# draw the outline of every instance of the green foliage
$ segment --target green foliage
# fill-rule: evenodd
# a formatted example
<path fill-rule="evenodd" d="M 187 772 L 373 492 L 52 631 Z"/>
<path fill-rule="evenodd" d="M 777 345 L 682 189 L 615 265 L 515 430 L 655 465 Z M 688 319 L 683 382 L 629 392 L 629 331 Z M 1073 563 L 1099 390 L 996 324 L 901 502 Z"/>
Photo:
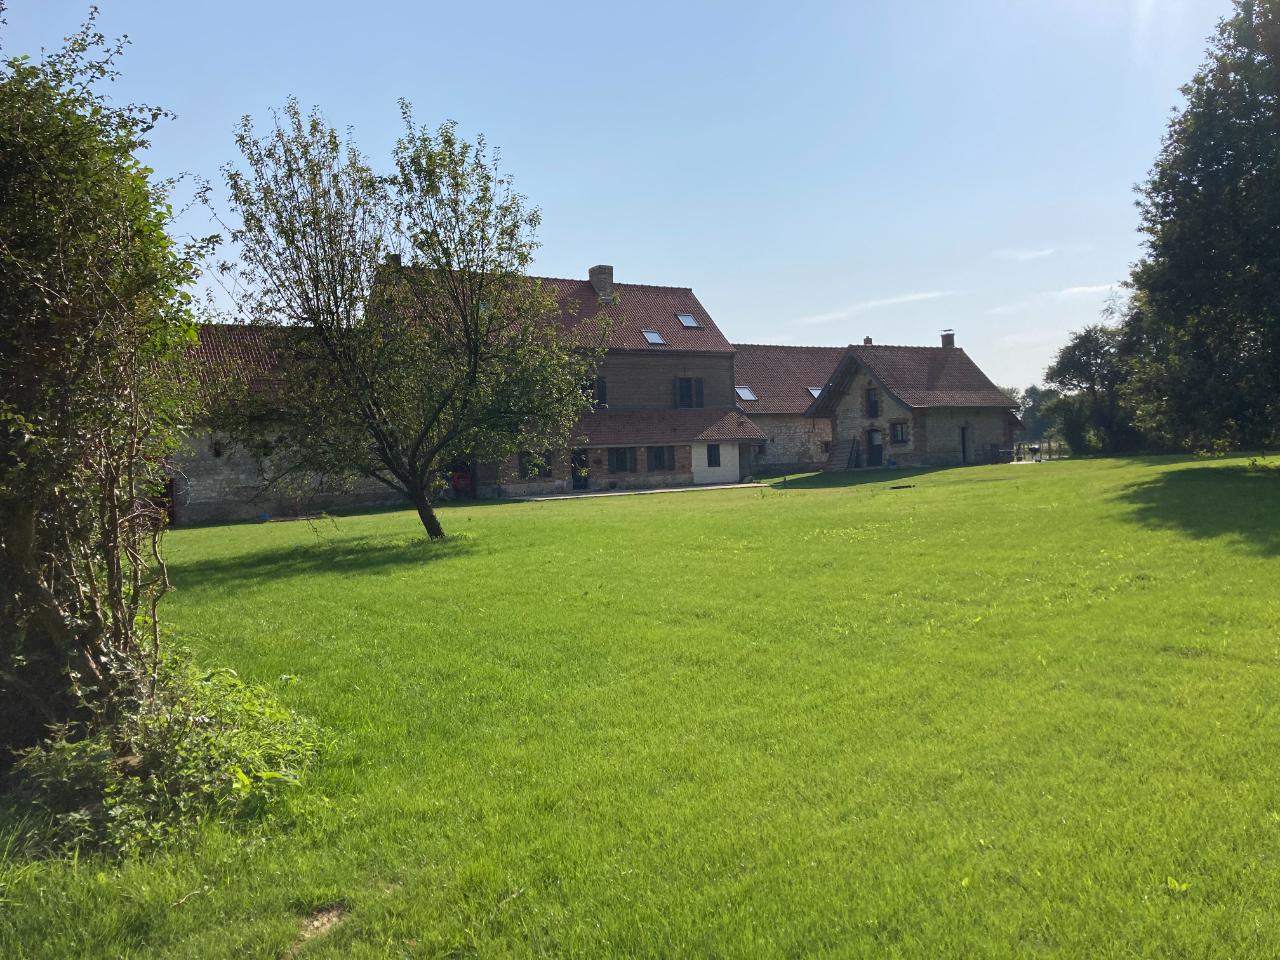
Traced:
<path fill-rule="evenodd" d="M 1143 439 L 1133 425 L 1133 415 L 1122 395 L 1128 370 L 1121 351 L 1123 335 L 1120 329 L 1096 323 L 1073 334 L 1067 344 L 1062 347 L 1045 374 L 1045 380 L 1055 388 L 1056 395 L 1045 407 L 1045 413 L 1056 421 L 1061 435 L 1075 452 L 1129 452 L 1141 447 Z"/>
<path fill-rule="evenodd" d="M 10 776 L 18 786 L 7 799 L 24 813 L 31 828 L 28 847 L 100 849 L 133 854 L 178 837 L 201 821 L 262 817 L 284 804 L 320 743 L 315 728 L 275 701 L 265 689 L 243 683 L 231 670 L 201 672 L 183 658 L 168 657 L 161 665 L 154 694 L 117 710 L 114 720 L 85 729 L 72 724 L 57 728 L 37 745 L 22 752 Z"/>
<path fill-rule="evenodd" d="M 1129 278 L 1134 294 L 1126 312 L 1125 336 L 1132 374 L 1127 389 L 1139 426 L 1161 442 L 1200 449 L 1221 440 L 1236 448 L 1280 443 L 1280 234 L 1275 225 L 1280 222 L 1280 4 L 1273 0 L 1235 0 L 1233 13 L 1222 21 L 1202 67 L 1182 89 L 1187 104 L 1170 122 L 1162 150 L 1141 193 L 1140 206 L 1147 251 Z"/>
<path fill-rule="evenodd" d="M 155 606 L 168 585 L 159 548 L 165 517 L 161 502 L 167 460 L 194 408 L 178 371 L 194 336 L 188 292 L 206 243 L 180 250 L 169 237 L 168 185 L 154 182 L 137 157 L 162 110 L 137 106 L 114 107 L 97 88 L 112 76 L 120 45 L 110 46 L 89 24 L 37 65 L 19 56 L 0 66 L 0 624 L 0 763 L 10 748 L 31 743 L 44 725 L 76 719 L 140 688 L 155 665 L 159 640 Z"/>
<path fill-rule="evenodd" d="M 1053 412 L 1053 405 L 1060 395 L 1059 390 L 1032 385 L 1019 392 L 1019 406 L 1018 415 L 1022 425 L 1022 436 L 1029 441 L 1061 436 L 1061 431 L 1058 419 Z"/>
<path fill-rule="evenodd" d="M 455 460 L 504 459 L 520 450 L 562 448 L 576 419 L 591 406 L 581 387 L 600 356 L 604 323 L 567 324 L 552 292 L 528 277 L 540 218 L 497 167 L 482 138 L 470 144 L 448 122 L 434 132 L 415 125 L 407 105 L 402 105 L 406 131 L 394 150 L 395 173 L 379 177 L 352 141 L 343 139 L 315 112 L 305 115 L 292 99 L 266 136 L 259 137 L 247 117 L 236 139 L 247 168 L 225 170 L 239 224 L 231 232 L 241 254 L 242 311 L 263 325 L 288 331 L 272 340 L 279 362 L 274 388 L 244 391 L 222 404 L 221 427 L 252 447 L 271 439 L 268 473 L 277 477 L 370 477 L 402 493 L 417 509 L 430 536 L 444 535 L 431 507 L 445 469 Z"/>

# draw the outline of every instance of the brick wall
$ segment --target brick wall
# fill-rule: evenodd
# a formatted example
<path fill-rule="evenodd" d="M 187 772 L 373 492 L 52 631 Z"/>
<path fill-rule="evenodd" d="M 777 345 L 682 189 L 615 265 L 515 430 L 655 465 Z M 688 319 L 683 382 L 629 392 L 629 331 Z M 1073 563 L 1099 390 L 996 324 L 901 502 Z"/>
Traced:
<path fill-rule="evenodd" d="M 723 355 L 662 352 L 664 348 L 658 347 L 651 353 L 609 352 L 596 373 L 606 381 L 608 405 L 610 409 L 669 409 L 673 407 L 673 380 L 678 377 L 698 377 L 703 379 L 704 407 L 732 407 L 735 402 L 733 356 Z"/>
<path fill-rule="evenodd" d="M 784 472 L 789 469 L 817 469 L 826 464 L 829 455 L 822 445 L 832 440 L 832 421 L 828 418 L 812 418 L 797 414 L 789 415 L 765 415 L 749 414 L 750 419 L 769 437 L 763 445 L 763 451 L 754 458 L 755 468 L 761 472 Z"/>

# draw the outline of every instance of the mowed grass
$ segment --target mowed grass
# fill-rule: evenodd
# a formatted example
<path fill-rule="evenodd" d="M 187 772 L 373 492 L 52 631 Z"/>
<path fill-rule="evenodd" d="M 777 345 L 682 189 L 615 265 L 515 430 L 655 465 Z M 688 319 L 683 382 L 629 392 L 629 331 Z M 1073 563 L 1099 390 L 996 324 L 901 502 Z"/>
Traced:
<path fill-rule="evenodd" d="M 313 910 L 338 903 L 343 920 L 297 947 L 299 957 L 911 956 L 1277 957 L 1280 947 L 1280 471 L 1249 471 L 1244 460 L 1153 459 L 1067 462 L 799 480 L 779 488 L 455 507 L 442 512 L 450 542 L 425 544 L 412 513 L 174 532 L 169 621 L 205 664 L 228 664 L 320 722 L 336 741 L 304 787 L 297 821 L 246 832 L 204 828 L 189 846 L 122 865 L 92 858 L 0 866 L 0 956 L 275 957 L 287 953 Z"/>

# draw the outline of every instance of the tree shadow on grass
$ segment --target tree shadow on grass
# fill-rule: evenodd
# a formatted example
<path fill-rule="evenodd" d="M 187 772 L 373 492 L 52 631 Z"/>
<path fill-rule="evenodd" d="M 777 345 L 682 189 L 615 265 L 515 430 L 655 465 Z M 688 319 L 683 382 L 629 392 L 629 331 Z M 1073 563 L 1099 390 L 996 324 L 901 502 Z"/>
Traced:
<path fill-rule="evenodd" d="M 1118 498 L 1133 507 L 1133 519 L 1148 528 L 1178 531 L 1194 539 L 1228 538 L 1254 552 L 1267 556 L 1280 556 L 1280 468 L 1241 465 L 1207 465 L 1164 472 L 1123 492 Z"/>
<path fill-rule="evenodd" d="M 251 584 L 270 583 L 311 576 L 376 574 L 394 568 L 407 569 L 464 556 L 475 551 L 475 544 L 465 535 L 451 537 L 442 542 L 430 542 L 423 536 L 410 535 L 402 538 L 375 537 L 341 538 L 316 537 L 313 541 L 188 562 L 171 563 L 169 573 L 176 588 L 189 593 L 221 590 Z"/>

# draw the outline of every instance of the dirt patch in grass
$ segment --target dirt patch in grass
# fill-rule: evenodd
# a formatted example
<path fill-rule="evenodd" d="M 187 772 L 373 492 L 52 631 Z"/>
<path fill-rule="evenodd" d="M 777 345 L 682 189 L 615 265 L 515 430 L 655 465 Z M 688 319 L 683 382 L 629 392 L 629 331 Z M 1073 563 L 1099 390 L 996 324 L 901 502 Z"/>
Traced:
<path fill-rule="evenodd" d="M 349 908 L 344 902 L 335 902 L 316 909 L 303 921 L 298 935 L 285 953 L 285 957 L 296 957 L 306 942 L 327 933 L 344 920 Z"/>

